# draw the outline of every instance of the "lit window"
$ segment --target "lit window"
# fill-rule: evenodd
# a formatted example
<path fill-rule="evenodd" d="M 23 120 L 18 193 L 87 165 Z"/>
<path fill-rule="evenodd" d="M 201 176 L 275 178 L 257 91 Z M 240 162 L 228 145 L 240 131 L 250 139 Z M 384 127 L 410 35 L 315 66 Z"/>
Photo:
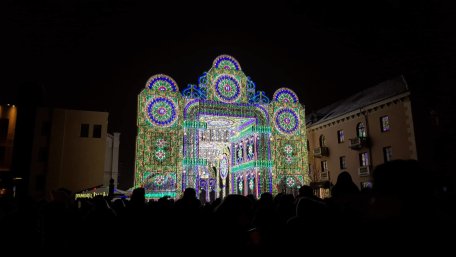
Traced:
<path fill-rule="evenodd" d="M 319 140 L 320 144 L 320 147 L 325 147 L 326 145 L 326 140 L 324 135 L 321 135 Z"/>
<path fill-rule="evenodd" d="M 328 166 L 327 161 L 323 161 L 322 160 L 321 165 L 322 172 L 327 172 L 328 170 Z"/>
<path fill-rule="evenodd" d="M 360 166 L 368 166 L 369 164 L 369 157 L 367 152 L 363 152 L 365 153 L 360 153 L 359 157 L 360 156 L 360 158 L 359 158 L 360 160 Z"/>
<path fill-rule="evenodd" d="M 346 158 L 345 156 L 341 156 L 339 159 L 340 163 L 340 169 L 346 169 Z"/>
<path fill-rule="evenodd" d="M 361 122 L 357 124 L 357 136 L 361 138 L 367 137 L 366 129 L 364 123 Z"/>
<path fill-rule="evenodd" d="M 361 189 L 372 189 L 373 185 L 374 184 L 370 181 L 364 181 L 366 182 L 361 182 Z"/>
<path fill-rule="evenodd" d="M 392 147 L 388 146 L 383 148 L 384 162 L 388 162 L 392 160 Z"/>
<path fill-rule="evenodd" d="M 390 116 L 383 116 L 380 118 L 381 130 L 382 132 L 386 132 L 390 130 L 389 117 Z"/>
<path fill-rule="evenodd" d="M 344 132 L 343 130 L 339 130 L 338 132 L 337 130 L 338 143 L 343 143 L 344 141 Z"/>

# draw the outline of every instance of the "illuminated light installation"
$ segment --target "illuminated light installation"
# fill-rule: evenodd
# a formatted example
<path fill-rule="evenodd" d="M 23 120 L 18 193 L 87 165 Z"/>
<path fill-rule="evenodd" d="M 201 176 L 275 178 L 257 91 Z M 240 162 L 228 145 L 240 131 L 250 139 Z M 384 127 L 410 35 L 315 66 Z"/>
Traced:
<path fill-rule="evenodd" d="M 208 201 L 210 193 L 218 197 L 223 197 L 229 194 L 251 194 L 258 198 L 263 192 L 276 193 L 280 192 L 295 193 L 300 186 L 309 183 L 307 158 L 304 108 L 299 102 L 297 95 L 291 89 L 281 88 L 275 92 L 271 101 L 263 91 L 257 91 L 254 82 L 244 74 L 239 63 L 232 56 L 222 55 L 215 59 L 210 70 L 199 77 L 197 86 L 191 84 L 180 93 L 177 83 L 170 77 L 162 74 L 154 75 L 147 81 L 146 86 L 138 96 L 138 130 L 136 148 L 135 175 L 135 187 L 145 187 L 147 198 L 157 198 L 167 196 L 178 198 L 187 187 L 196 188 L 199 196 L 204 189 Z"/>

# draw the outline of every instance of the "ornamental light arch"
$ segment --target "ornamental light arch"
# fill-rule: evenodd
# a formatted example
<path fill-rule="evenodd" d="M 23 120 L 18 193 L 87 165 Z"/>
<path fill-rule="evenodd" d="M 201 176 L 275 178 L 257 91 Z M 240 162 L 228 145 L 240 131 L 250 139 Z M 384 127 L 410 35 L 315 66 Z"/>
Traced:
<path fill-rule="evenodd" d="M 164 196 L 179 197 L 184 190 L 189 187 L 195 188 L 199 196 L 211 200 L 231 194 L 251 194 L 258 198 L 263 192 L 276 193 L 280 192 L 295 193 L 301 185 L 309 184 L 304 106 L 300 104 L 297 94 L 287 88 L 279 88 L 270 100 L 263 91 L 257 91 L 255 83 L 242 70 L 238 61 L 229 55 L 221 55 L 214 60 L 211 68 L 200 77 L 197 84 L 190 84 L 181 92 L 175 80 L 163 73 L 152 76 L 138 96 L 138 108 L 135 168 L 135 187 L 145 187 L 147 198 L 159 198 Z"/>

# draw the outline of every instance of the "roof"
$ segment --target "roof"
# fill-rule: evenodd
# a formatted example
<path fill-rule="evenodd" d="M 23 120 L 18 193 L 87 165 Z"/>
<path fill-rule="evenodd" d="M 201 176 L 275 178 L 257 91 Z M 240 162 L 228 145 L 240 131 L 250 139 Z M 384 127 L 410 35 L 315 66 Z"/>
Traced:
<path fill-rule="evenodd" d="M 356 94 L 327 106 L 317 111 L 310 114 L 306 117 L 306 125 L 309 126 L 318 124 L 337 117 L 376 103 L 403 93 L 408 91 L 407 85 L 402 75 L 393 79 L 385 81 L 374 86 L 366 89 Z"/>

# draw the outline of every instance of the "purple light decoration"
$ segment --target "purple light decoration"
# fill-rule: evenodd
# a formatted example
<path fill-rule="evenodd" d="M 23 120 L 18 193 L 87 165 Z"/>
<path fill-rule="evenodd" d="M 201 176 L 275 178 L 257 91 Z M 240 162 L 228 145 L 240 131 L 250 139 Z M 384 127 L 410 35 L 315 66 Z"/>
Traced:
<path fill-rule="evenodd" d="M 249 120 L 246 122 L 240 125 L 238 129 L 239 132 L 243 130 L 245 128 L 252 124 L 257 122 L 257 119 L 252 119 L 250 120 Z"/>
<path fill-rule="evenodd" d="M 172 91 L 174 92 L 178 91 L 177 83 L 170 77 L 166 75 L 160 74 L 159 74 L 150 78 L 148 82 L 147 83 L 147 87 L 150 89 L 152 89 L 154 85 L 158 82 L 163 81 L 168 85 L 170 86 Z M 168 89 L 163 85 L 159 87 L 158 90 L 162 91 L 166 91 Z"/>

